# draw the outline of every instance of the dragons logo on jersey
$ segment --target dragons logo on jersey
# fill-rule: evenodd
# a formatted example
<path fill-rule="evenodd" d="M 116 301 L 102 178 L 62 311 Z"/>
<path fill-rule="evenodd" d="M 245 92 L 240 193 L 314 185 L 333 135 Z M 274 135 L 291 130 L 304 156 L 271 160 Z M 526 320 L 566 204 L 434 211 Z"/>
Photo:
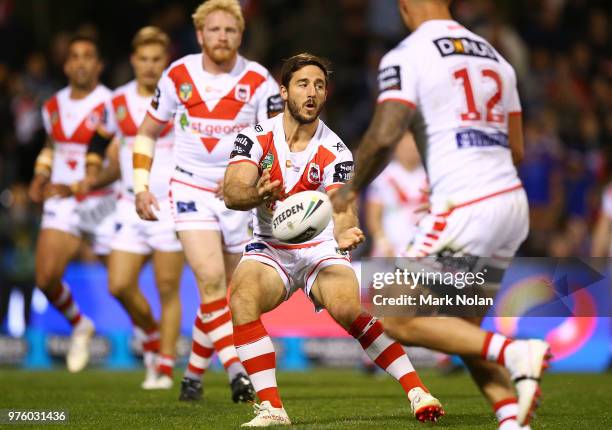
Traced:
<path fill-rule="evenodd" d="M 192 97 L 193 91 L 192 85 L 189 83 L 182 83 L 179 88 L 179 96 L 181 100 L 181 101 L 186 102 Z"/>
<path fill-rule="evenodd" d="M 117 118 L 119 121 L 123 121 L 126 117 L 127 115 L 127 111 L 125 105 L 120 105 L 117 109 L 116 114 Z"/>
<path fill-rule="evenodd" d="M 52 125 L 56 125 L 59 120 L 59 113 L 54 111 L 51 115 L 51 121 Z"/>
<path fill-rule="evenodd" d="M 317 185 L 321 183 L 321 178 L 319 166 L 315 163 L 310 163 L 307 178 L 310 183 L 314 185 Z"/>
<path fill-rule="evenodd" d="M 93 111 L 90 115 L 87 116 L 85 124 L 86 127 L 91 130 L 95 130 L 100 124 L 102 117 L 97 111 Z"/>
<path fill-rule="evenodd" d="M 237 84 L 235 90 L 235 99 L 242 102 L 247 102 L 250 98 L 250 86 L 246 84 Z"/>
<path fill-rule="evenodd" d="M 274 161 L 274 155 L 270 152 L 268 152 L 264 159 L 260 162 L 260 166 L 262 170 L 267 170 L 271 169 L 272 166 Z"/>

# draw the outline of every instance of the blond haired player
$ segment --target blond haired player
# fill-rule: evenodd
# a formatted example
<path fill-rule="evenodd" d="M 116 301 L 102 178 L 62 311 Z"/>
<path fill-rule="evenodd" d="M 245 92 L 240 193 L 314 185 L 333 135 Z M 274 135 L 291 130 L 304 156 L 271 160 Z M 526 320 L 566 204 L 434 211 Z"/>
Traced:
<path fill-rule="evenodd" d="M 233 145 L 234 136 L 241 130 L 277 113 L 282 107 L 277 84 L 264 67 L 237 54 L 245 25 L 239 3 L 234 0 L 210 0 L 200 5 L 192 16 L 202 53 L 186 56 L 171 64 L 162 77 L 146 117 L 140 126 L 134 147 L 134 183 L 137 211 L 142 218 L 150 220 L 157 218 L 152 210 L 159 204 L 149 189 L 149 169 L 154 156 L 154 141 L 174 116 L 175 150 L 176 166 L 170 184 L 171 202 L 175 225 L 187 259 L 195 274 L 200 294 L 201 304 L 194 324 L 192 350 L 181 388 L 180 400 L 200 399 L 202 395 L 201 377 L 209 364 L 212 353 L 216 351 L 229 376 L 233 401 L 248 401 L 254 397 L 253 389 L 234 347 L 230 312 L 226 297 L 226 284 L 239 259 L 242 248 L 249 239 L 247 228 L 249 214 L 227 209 L 221 199 L 221 183 Z"/>
<path fill-rule="evenodd" d="M 110 90 L 98 82 L 103 67 L 96 41 L 88 37 L 76 36 L 71 40 L 64 68 L 69 84 L 44 103 L 42 114 L 45 128 L 50 144 L 38 157 L 35 168 L 35 175 L 30 187 L 30 195 L 33 201 L 40 202 L 45 198 L 41 228 L 36 248 L 36 283 L 48 299 L 66 318 L 72 326 L 72 335 L 66 359 L 68 370 L 74 372 L 82 371 L 89 359 L 89 343 L 95 329 L 92 321 L 81 313 L 68 285 L 62 279 L 67 265 L 78 251 L 83 235 L 92 238 L 94 252 L 104 260 L 109 252 L 113 229 L 112 213 L 114 212 L 116 197 L 112 188 L 106 188 L 87 194 L 68 196 L 60 190 L 75 184 L 85 176 L 87 147 L 98 127 L 102 126 L 107 117 Z"/>
<path fill-rule="evenodd" d="M 225 175 L 224 190 L 225 202 L 230 207 L 245 211 L 255 209 L 254 226 L 254 240 L 248 244 L 232 280 L 231 303 L 235 341 L 240 358 L 248 372 L 261 403 L 255 406 L 256 417 L 242 426 L 254 427 L 291 424 L 278 392 L 275 374 L 276 365 L 274 347 L 260 318 L 263 313 L 273 310 L 297 290 L 302 289 L 318 310 L 325 308 L 336 321 L 358 341 L 372 360 L 400 382 L 411 403 L 412 411 L 417 419 L 435 421 L 444 413 L 440 404 L 425 388 L 400 345 L 385 336 L 380 322 L 361 309 L 358 283 L 347 252 L 364 240 L 363 233 L 356 226 L 357 219 L 352 207 L 333 216 L 333 220 L 319 236 L 298 245 L 283 244 L 272 237 L 272 214 L 276 201 L 304 190 L 316 190 L 332 194 L 342 187 L 352 174 L 353 164 L 351 152 L 343 143 L 318 117 L 327 99 L 328 62 L 310 54 L 299 54 L 287 60 L 283 65 L 281 73 L 281 96 L 286 103 L 284 113 L 247 129 L 237 136 L 231 162 Z"/>
<path fill-rule="evenodd" d="M 334 207 L 341 209 L 375 177 L 407 128 L 413 131 L 426 164 L 431 192 L 431 211 L 419 224 L 419 230 L 408 251 L 410 257 L 434 256 L 439 259 L 448 256 L 488 257 L 500 270 L 511 259 L 528 232 L 528 209 L 526 196 L 513 163 L 521 160 L 523 151 L 521 111 L 514 70 L 489 43 L 452 19 L 447 0 L 399 0 L 400 11 L 405 24 L 412 30 L 412 34 L 382 58 L 379 73 L 380 94 L 373 119 L 359 149 L 354 180 L 334 197 Z M 384 318 L 386 332 L 400 341 L 462 356 L 477 383 L 494 408 L 502 430 L 516 429 L 528 423 L 539 393 L 539 378 L 548 356 L 549 345 L 539 340 L 514 341 L 496 333 L 487 333 L 474 324 L 479 318 L 470 321 L 458 318 Z M 518 401 L 510 379 L 514 381 L 518 396 Z"/>
<path fill-rule="evenodd" d="M 143 344 L 143 354 L 147 375 L 142 385 L 143 389 L 170 389 L 173 384 L 172 375 L 176 352 L 176 344 L 180 329 L 181 309 L 179 287 L 184 261 L 181 246 L 176 236 L 172 219 L 168 194 L 169 181 L 173 170 L 173 137 L 171 123 L 161 134 L 156 144 L 157 157 L 152 167 L 152 180 L 149 188 L 159 201 L 158 221 L 145 221 L 139 218 L 134 207 L 133 170 L 132 166 L 133 148 L 138 126 L 142 122 L 155 91 L 157 83 L 168 63 L 169 37 L 157 27 L 144 27 L 133 37 L 131 61 L 135 76 L 134 80 L 116 89 L 112 94 L 109 127 L 100 130 L 92 140 L 89 150 L 90 157 L 108 155 L 110 163 L 101 171 L 90 171 L 87 178 L 79 185 L 80 189 L 99 188 L 121 177 L 121 191 L 115 215 L 114 234 L 108 263 L 110 292 L 119 300 L 135 325 L 144 333 Z M 151 257 L 157 286 L 161 304 L 161 320 L 159 325 L 154 318 L 149 304 L 138 287 L 138 278 L 144 264 Z M 111 135 L 115 135 L 107 149 L 106 146 Z"/>

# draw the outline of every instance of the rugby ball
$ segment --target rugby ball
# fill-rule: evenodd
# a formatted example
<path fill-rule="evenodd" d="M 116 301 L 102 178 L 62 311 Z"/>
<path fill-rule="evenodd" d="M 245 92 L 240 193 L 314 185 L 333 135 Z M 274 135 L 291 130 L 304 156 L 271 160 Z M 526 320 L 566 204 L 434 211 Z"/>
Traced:
<path fill-rule="evenodd" d="M 332 207 L 329 199 L 326 194 L 316 191 L 304 191 L 295 194 L 276 204 L 272 219 L 272 233 L 275 238 L 283 242 L 294 244 L 302 243 L 310 240 L 317 236 L 327 227 L 331 220 L 332 216 Z"/>

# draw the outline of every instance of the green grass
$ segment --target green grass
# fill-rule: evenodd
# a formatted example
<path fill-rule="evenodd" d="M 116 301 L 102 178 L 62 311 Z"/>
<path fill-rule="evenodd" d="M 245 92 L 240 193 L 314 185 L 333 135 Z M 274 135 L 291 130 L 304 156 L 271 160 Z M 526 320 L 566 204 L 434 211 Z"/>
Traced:
<path fill-rule="evenodd" d="M 16 370 L 0 370 L 0 409 L 64 409 L 70 412 L 70 426 L 77 428 L 95 428 L 228 429 L 235 428 L 252 417 L 251 406 L 232 404 L 224 373 L 210 373 L 205 376 L 205 401 L 187 404 L 178 401 L 178 375 L 174 390 L 163 392 L 145 392 L 139 388 L 143 372 L 119 372 L 90 370 L 72 376 L 65 371 L 31 372 Z M 389 377 L 373 377 L 350 371 L 318 370 L 301 373 L 279 373 L 278 380 L 285 406 L 297 429 L 403 429 L 434 428 L 433 424 L 420 424 L 410 416 L 409 405 L 398 384 Z M 544 402 L 533 429 L 612 429 L 612 374 L 547 374 L 544 383 Z M 496 422 L 490 409 L 466 374 L 443 376 L 436 373 L 423 372 L 422 376 L 432 391 L 445 405 L 448 414 L 434 427 L 454 429 L 496 429 Z"/>

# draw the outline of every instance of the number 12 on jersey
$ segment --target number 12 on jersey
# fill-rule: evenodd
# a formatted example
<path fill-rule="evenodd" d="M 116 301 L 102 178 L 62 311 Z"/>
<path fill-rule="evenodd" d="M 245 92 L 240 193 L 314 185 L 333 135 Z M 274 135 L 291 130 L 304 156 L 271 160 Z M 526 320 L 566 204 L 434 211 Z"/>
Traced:
<path fill-rule="evenodd" d="M 496 87 L 494 94 L 483 104 L 486 106 L 477 106 L 477 98 L 480 102 L 483 97 L 477 97 L 474 92 L 472 83 L 467 68 L 463 68 L 454 72 L 453 77 L 462 83 L 466 102 L 467 112 L 461 113 L 461 121 L 481 121 L 482 115 L 480 109 L 485 108 L 486 122 L 493 123 L 504 123 L 505 114 L 495 112 L 495 108 L 502 99 L 502 82 L 500 76 L 495 70 L 489 69 L 484 69 L 480 71 L 482 80 L 492 80 Z"/>

